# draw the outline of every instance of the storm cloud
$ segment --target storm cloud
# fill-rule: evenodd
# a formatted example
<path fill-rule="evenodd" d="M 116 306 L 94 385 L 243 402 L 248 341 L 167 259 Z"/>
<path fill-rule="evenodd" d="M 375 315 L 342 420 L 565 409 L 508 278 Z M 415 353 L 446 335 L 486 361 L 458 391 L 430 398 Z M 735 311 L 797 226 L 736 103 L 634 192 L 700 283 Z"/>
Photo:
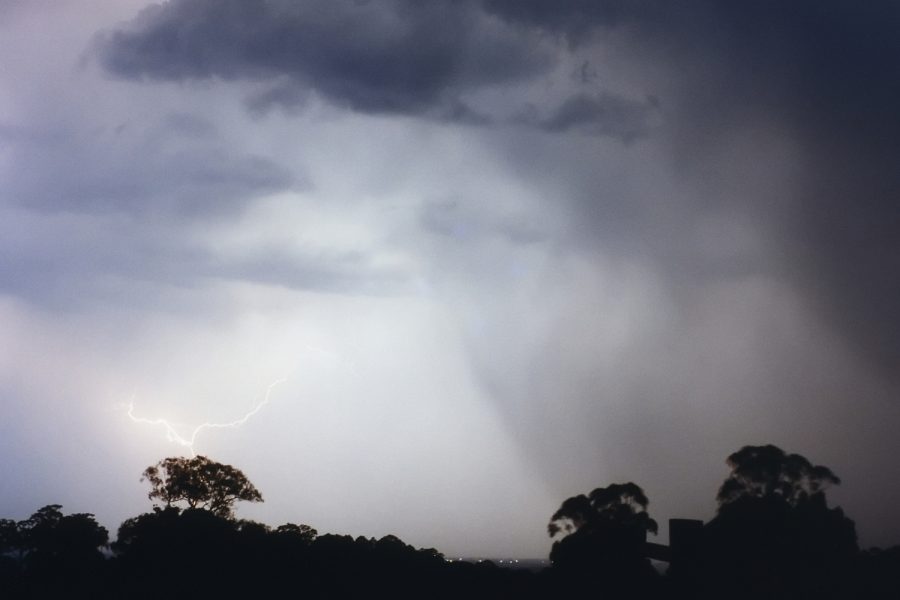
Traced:
<path fill-rule="evenodd" d="M 541 556 L 550 548 L 543 527 L 562 499 L 609 482 L 634 480 L 647 490 L 654 518 L 711 516 L 727 454 L 748 443 L 773 443 L 833 468 L 845 484 L 828 495 L 857 520 L 863 545 L 897 543 L 896 428 L 900 421 L 900 323 L 898 305 L 900 158 L 900 9 L 893 2 L 730 2 L 466 0 L 441 2 L 235 0 L 109 1 L 89 14 L 74 0 L 39 9 L 26 3 L 0 3 L 0 282 L 0 394 L 0 469 L 9 476 L 0 501 L 23 518 L 49 501 L 96 512 L 109 527 L 147 507 L 136 475 L 173 448 L 159 431 L 134 425 L 114 406 L 131 397 L 142 416 L 170 415 L 184 424 L 235 417 L 272 381 L 288 376 L 269 405 L 241 430 L 214 433 L 200 440 L 203 450 L 243 468 L 268 499 L 241 516 L 366 535 L 396 534 L 412 543 L 465 554 Z M 75 472 L 95 481 L 122 478 L 121 492 L 80 481 Z"/>
<path fill-rule="evenodd" d="M 304 106 L 313 91 L 337 105 L 361 112 L 423 116 L 440 121 L 485 125 L 499 121 L 533 125 L 549 131 L 564 131 L 576 126 L 594 135 L 608 135 L 627 140 L 643 133 L 652 104 L 607 92 L 593 97 L 579 92 L 563 100 L 544 116 L 532 114 L 536 108 L 524 102 L 495 116 L 473 105 L 469 95 L 533 80 L 549 73 L 559 61 L 554 43 L 538 32 L 531 33 L 507 26 L 502 20 L 491 18 L 475 2 L 423 3 L 395 0 L 385 3 L 351 2 L 221 2 L 186 0 L 148 7 L 125 28 L 105 32 L 96 39 L 96 50 L 105 68 L 112 74 L 129 79 L 166 81 L 233 80 L 255 81 L 262 87 L 248 96 L 245 104 L 257 113 L 276 107 L 289 110 Z"/>
<path fill-rule="evenodd" d="M 109 32 L 98 41 L 105 68 L 118 75 L 135 79 L 178 80 L 219 78 L 225 80 L 244 79 L 269 81 L 270 89 L 256 98 L 255 103 L 294 104 L 304 98 L 301 90 L 312 89 L 332 101 L 361 112 L 419 114 L 433 113 L 452 118 L 443 108 L 461 103 L 460 96 L 469 89 L 515 81 L 545 70 L 552 65 L 552 56 L 537 39 L 516 35 L 482 18 L 469 4 L 414 3 L 402 0 L 385 3 L 335 2 L 198 1 L 189 0 L 150 7 L 142 12 L 127 29 Z"/>
<path fill-rule="evenodd" d="M 524 28 L 542 30 L 561 35 L 573 45 L 583 46 L 613 29 L 622 29 L 625 47 L 644 61 L 650 60 L 672 73 L 663 96 L 670 121 L 669 140 L 674 163 L 688 176 L 714 180 L 722 175 L 705 172 L 716 151 L 753 131 L 776 130 L 796 151 L 792 190 L 782 194 L 722 194 L 715 202 L 737 204 L 776 236 L 785 277 L 799 278 L 824 315 L 894 377 L 900 360 L 900 331 L 893 307 L 900 301 L 900 283 L 896 276 L 900 252 L 900 212 L 896 205 L 900 184 L 895 166 L 900 158 L 900 116 L 895 109 L 900 101 L 900 41 L 896 35 L 900 11 L 895 2 L 875 1 L 858 8 L 846 2 L 753 2 L 724 4 L 699 0 L 674 6 L 664 2 L 511 2 L 488 0 L 485 8 Z M 732 172 L 747 171 L 752 178 L 753 165 L 727 165 Z"/>

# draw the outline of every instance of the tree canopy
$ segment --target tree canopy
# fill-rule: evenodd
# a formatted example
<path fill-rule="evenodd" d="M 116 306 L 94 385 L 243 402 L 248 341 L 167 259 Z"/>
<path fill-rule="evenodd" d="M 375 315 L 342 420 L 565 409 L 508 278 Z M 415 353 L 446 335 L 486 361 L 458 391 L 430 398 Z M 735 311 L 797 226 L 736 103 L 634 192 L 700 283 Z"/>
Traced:
<path fill-rule="evenodd" d="M 90 579 L 102 565 L 104 561 L 103 551 L 107 546 L 109 537 L 106 529 L 97 523 L 93 515 L 88 513 L 63 514 L 61 505 L 51 504 L 38 509 L 29 518 L 19 521 L 0 519 L 0 590 L 4 589 L 2 577 L 21 572 L 39 581 L 45 579 L 50 572 L 59 579 L 53 583 L 63 584 L 76 576 L 84 580 Z"/>
<path fill-rule="evenodd" d="M 741 597 L 772 597 L 776 593 L 788 593 L 788 597 L 826 597 L 834 591 L 844 575 L 842 571 L 858 551 L 854 522 L 839 508 L 828 508 L 824 491 L 828 486 L 841 481 L 828 467 L 815 465 L 803 456 L 787 453 L 773 445 L 744 447 L 729 456 L 727 462 L 732 470 L 718 492 L 718 515 L 705 526 L 705 564 L 710 574 L 709 583 L 711 590 L 730 588 L 741 591 Z"/>
<path fill-rule="evenodd" d="M 651 519 L 646 511 L 649 502 L 642 489 L 632 482 L 628 482 L 595 489 L 587 495 L 579 495 L 566 499 L 552 517 L 548 527 L 548 534 L 553 537 L 560 533 L 569 534 L 579 530 L 593 530 L 607 528 L 612 525 L 633 528 L 643 532 L 657 533 L 657 523 Z"/>
<path fill-rule="evenodd" d="M 648 500 L 642 489 L 636 484 L 628 482 L 595 489 L 588 494 L 569 497 L 552 516 L 548 526 L 548 533 L 552 537 L 562 534 L 554 543 L 550 555 L 552 564 L 570 577 L 563 585 L 583 585 L 586 578 L 601 586 L 604 592 L 617 597 L 625 595 L 639 597 L 650 589 L 656 574 L 646 556 L 646 532 L 656 533 L 657 525 L 647 512 Z"/>
<path fill-rule="evenodd" d="M 483 561 L 447 560 L 435 548 L 416 549 L 391 534 L 380 539 L 329 534 L 320 535 L 309 525 L 288 523 L 275 527 L 231 515 L 236 500 L 261 501 L 261 495 L 238 469 L 203 458 L 167 458 L 143 472 L 152 487 L 153 511 L 123 521 L 114 544 L 108 545 L 108 532 L 88 513 L 65 515 L 60 505 L 46 505 L 24 520 L 0 519 L 0 586 L 5 598 L 60 598 L 64 597 L 158 599 L 162 588 L 210 598 L 282 597 L 287 590 L 311 597 L 352 598 L 367 596 L 410 598 L 583 597 L 585 590 L 596 597 L 640 599 L 679 598 L 749 600 L 757 598 L 803 599 L 897 598 L 900 549 L 859 552 L 853 523 L 840 508 L 828 506 L 823 489 L 839 480 L 830 470 L 771 446 L 747 446 L 728 458 L 732 469 L 719 495 L 720 509 L 710 522 L 675 518 L 669 523 L 670 546 L 648 543 L 646 534 L 658 529 L 648 514 L 648 497 L 636 483 L 617 483 L 565 499 L 546 525 L 553 542 L 549 567 L 537 573 Z M 670 562 L 664 576 L 651 563 L 651 559 Z"/>
<path fill-rule="evenodd" d="M 93 515 L 86 513 L 63 515 L 61 505 L 46 505 L 37 511 L 28 519 L 19 523 L 20 542 L 26 551 L 33 554 L 58 557 L 70 557 L 76 555 L 93 555 L 108 542 L 108 531 L 97 523 Z"/>
<path fill-rule="evenodd" d="M 240 470 L 232 466 L 216 462 L 204 456 L 189 457 L 169 457 L 144 470 L 142 480 L 148 480 L 152 488 L 148 496 L 152 500 L 161 500 L 168 508 L 182 501 L 187 507 L 205 509 L 220 517 L 233 518 L 233 506 L 236 501 L 263 502 L 262 495 Z"/>
<path fill-rule="evenodd" d="M 821 492 L 832 484 L 840 484 L 840 479 L 827 467 L 815 465 L 799 454 L 788 454 L 774 445 L 746 446 L 731 454 L 726 462 L 733 470 L 719 489 L 717 497 L 720 508 L 741 498 L 754 497 L 774 497 L 781 498 L 793 505 Z"/>

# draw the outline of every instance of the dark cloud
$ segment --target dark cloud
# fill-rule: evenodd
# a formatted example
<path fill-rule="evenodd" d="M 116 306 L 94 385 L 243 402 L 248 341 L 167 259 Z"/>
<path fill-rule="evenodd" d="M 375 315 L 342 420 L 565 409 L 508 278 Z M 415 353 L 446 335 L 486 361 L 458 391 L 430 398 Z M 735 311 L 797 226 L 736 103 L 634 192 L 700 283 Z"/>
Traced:
<path fill-rule="evenodd" d="M 685 178 L 724 179 L 726 174 L 709 175 L 721 151 L 743 135 L 764 130 L 777 130 L 795 146 L 798 155 L 792 193 L 775 196 L 745 191 L 717 192 L 719 208 L 751 214 L 759 228 L 774 233 L 780 259 L 775 269 L 805 289 L 827 319 L 896 378 L 900 355 L 900 323 L 895 308 L 900 302 L 900 212 L 895 205 L 900 193 L 900 111 L 900 4 L 885 0 L 860 3 L 838 0 L 735 2 L 694 1 L 676 4 L 650 0 L 639 2 L 536 1 L 486 0 L 485 9 L 517 26 L 563 36 L 576 46 L 616 29 L 624 34 L 615 43 L 622 44 L 638 64 L 652 65 L 656 73 L 666 68 L 675 84 L 660 82 L 668 119 L 667 132 L 673 163 Z M 577 115 L 591 114 L 590 107 L 581 102 L 558 114 L 559 126 L 578 122 Z M 731 174 L 753 174 L 754 162 L 769 157 L 746 155 L 744 164 L 730 166 Z M 709 210 L 700 200 L 686 210 Z M 661 249 L 665 261 L 672 261 L 671 247 Z"/>
<path fill-rule="evenodd" d="M 443 119 L 471 120 L 472 111 L 464 108 L 460 95 L 468 90 L 525 78 L 547 69 L 552 59 L 533 38 L 520 35 L 482 18 L 472 3 L 421 3 L 402 0 L 373 3 L 321 0 L 301 3 L 257 0 L 178 0 L 144 10 L 127 28 L 106 33 L 97 40 L 102 63 L 109 72 L 125 78 L 180 81 L 209 79 L 271 81 L 272 87 L 248 101 L 253 108 L 300 103 L 311 89 L 333 102 L 361 112 L 430 115 Z"/>
<path fill-rule="evenodd" d="M 589 38 L 598 27 L 610 27 L 619 23 L 623 16 L 630 17 L 643 1 L 630 2 L 626 0 L 559 0 L 551 3 L 540 0 L 484 0 L 483 4 L 487 12 L 496 14 L 509 21 L 564 35 L 570 43 L 577 44 Z"/>
<path fill-rule="evenodd" d="M 293 83 L 288 77 L 283 83 L 266 85 L 263 89 L 250 93 L 243 102 L 247 110 L 256 116 L 262 116 L 275 107 L 290 114 L 299 112 L 305 107 L 309 98 L 309 91 Z"/>
<path fill-rule="evenodd" d="M 550 116 L 542 118 L 532 113 L 525 113 L 520 120 L 551 132 L 561 132 L 576 131 L 591 135 L 617 138 L 625 142 L 630 142 L 647 133 L 657 105 L 656 100 L 652 98 L 639 102 L 608 93 L 593 95 L 585 93 L 580 93 L 570 97 L 559 106 Z"/>

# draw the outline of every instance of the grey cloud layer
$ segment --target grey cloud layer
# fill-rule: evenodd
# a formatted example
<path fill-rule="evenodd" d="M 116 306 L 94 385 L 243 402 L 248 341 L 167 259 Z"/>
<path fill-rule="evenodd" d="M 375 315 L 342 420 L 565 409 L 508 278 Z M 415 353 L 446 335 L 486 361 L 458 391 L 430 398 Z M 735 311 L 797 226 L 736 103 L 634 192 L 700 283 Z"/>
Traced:
<path fill-rule="evenodd" d="M 900 259 L 896 198 L 900 195 L 900 117 L 895 109 L 900 103 L 900 38 L 895 34 L 900 12 L 895 2 L 873 1 L 861 6 L 839 1 L 718 3 L 701 0 L 685 3 L 564 0 L 560 2 L 488 0 L 484 3 L 234 2 L 178 0 L 146 9 L 127 29 L 109 32 L 99 42 L 103 64 L 114 74 L 135 79 L 184 80 L 213 78 L 263 80 L 270 88 L 247 101 L 258 110 L 272 104 L 296 105 L 311 89 L 339 104 L 362 112 L 410 114 L 477 123 L 487 121 L 462 100 L 466 91 L 524 81 L 547 71 L 555 62 L 545 34 L 564 36 L 570 47 L 583 47 L 609 30 L 620 29 L 635 54 L 665 65 L 680 81 L 665 99 L 674 159 L 684 164 L 686 176 L 709 156 L 703 153 L 762 123 L 785 129 L 802 153 L 798 187 L 792 197 L 722 197 L 720 202 L 742 204 L 764 229 L 782 231 L 784 271 L 805 284 L 828 318 L 888 368 L 900 362 L 900 321 L 891 314 L 900 297 L 896 267 Z M 592 94 L 577 90 L 553 110 L 520 111 L 515 120 L 552 132 L 578 131 L 630 140 L 645 134 L 658 100 L 636 101 L 608 93 Z"/>
<path fill-rule="evenodd" d="M 177 113 L 156 126 L 134 129 L 134 124 L 122 123 L 114 127 L 86 128 L 76 124 L 63 124 L 44 134 L 38 129 L 19 131 L 5 174 L 4 197 L 12 203 L 34 209 L 82 212 L 176 213 L 191 215 L 228 212 L 252 196 L 288 189 L 304 189 L 310 185 L 306 180 L 266 157 L 245 154 L 223 145 L 213 134 L 212 126 L 201 119 Z"/>
<path fill-rule="evenodd" d="M 553 2 L 502 0 L 444 3 L 380 2 L 214 2 L 206 0 L 176 0 L 147 9 L 124 29 L 105 33 L 97 41 L 102 63 L 109 72 L 125 78 L 171 81 L 248 80 L 265 85 L 246 102 L 255 110 L 301 104 L 311 90 L 335 103 L 365 113 L 409 114 L 456 121 L 485 122 L 466 102 L 465 94 L 485 88 L 509 86 L 543 76 L 568 53 L 587 52 L 600 40 L 620 50 L 639 70 L 664 76 L 646 75 L 643 102 L 576 84 L 554 108 L 513 109 L 517 122 L 558 134 L 580 132 L 629 140 L 643 136 L 662 105 L 665 125 L 653 133 L 668 146 L 670 164 L 680 178 L 701 191 L 694 197 L 639 197 L 550 149 L 514 148 L 509 162 L 540 164 L 560 178 L 568 177 L 567 197 L 575 201 L 581 233 L 608 249 L 655 258 L 676 291 L 711 281 L 766 272 L 802 289 L 827 320 L 894 378 L 900 358 L 900 322 L 893 307 L 900 303 L 900 238 L 896 198 L 900 196 L 900 117 L 895 109 L 900 103 L 900 38 L 896 34 L 900 10 L 895 3 L 877 0 L 860 7 L 851 2 L 825 1 L 723 3 L 699 0 L 682 3 L 563 0 Z M 770 247 L 743 253 L 695 247 L 687 230 L 710 215 L 736 214 L 761 233 Z M 777 166 L 768 141 L 737 155 L 722 156 L 755 131 L 774 131 L 792 146 L 790 185 L 769 189 L 755 165 Z M 444 206 L 426 211 L 423 223 L 434 231 L 460 231 L 457 209 Z M 523 176 L 541 186 L 546 170 L 525 167 Z"/>
<path fill-rule="evenodd" d="M 40 125 L 26 125 L 6 136 L 14 135 L 2 173 L 3 185 L 0 202 L 5 221 L 0 249 L 0 289 L 39 304 L 76 310 L 96 302 L 153 303 L 154 296 L 144 287 L 151 282 L 185 286 L 196 277 L 227 277 L 241 269 L 219 264 L 210 251 L 192 240 L 192 229 L 201 221 L 239 213 L 262 195 L 288 190 L 309 190 L 307 178 L 267 158 L 226 147 L 211 124 L 198 117 L 175 113 L 148 127 L 127 122 L 114 126 L 86 127 L 76 123 L 57 124 L 42 133 Z M 315 288 L 324 283 L 320 276 L 308 277 L 306 285 Z"/>
<path fill-rule="evenodd" d="M 421 3 L 399 0 L 388 2 L 314 2 L 178 0 L 147 9 L 126 28 L 100 34 L 96 45 L 105 69 L 123 78 L 180 81 L 215 79 L 260 81 L 263 88 L 249 95 L 246 104 L 253 112 L 263 112 L 275 106 L 290 110 L 303 105 L 312 90 L 338 105 L 366 113 L 419 115 L 442 121 L 481 125 L 495 121 L 466 101 L 467 93 L 529 80 L 547 73 L 556 63 L 556 53 L 545 37 L 508 26 L 501 19 L 489 18 L 475 2 Z M 606 92 L 594 98 L 579 92 L 555 108 L 530 112 L 508 120 L 556 132 L 577 128 L 586 133 L 629 140 L 644 133 L 652 106 Z"/>
<path fill-rule="evenodd" d="M 596 95 L 578 93 L 565 100 L 550 116 L 537 120 L 537 126 L 551 132 L 581 131 L 588 134 L 600 136 L 608 136 L 628 142 L 645 134 L 657 104 L 653 97 L 640 102 L 607 93 Z"/>
<path fill-rule="evenodd" d="M 402 1 L 367 3 L 344 1 L 287 2 L 186 0 L 148 8 L 127 29 L 107 33 L 100 41 L 104 66 L 117 75 L 138 79 L 181 80 L 210 78 L 264 80 L 271 82 L 271 89 L 257 98 L 256 103 L 293 104 L 302 100 L 306 88 L 314 89 L 334 102 L 363 112 L 420 114 L 432 112 L 452 119 L 461 92 L 480 86 L 513 81 L 547 69 L 550 58 L 533 39 L 515 35 L 479 18 L 467 3 L 417 3 Z"/>
<path fill-rule="evenodd" d="M 774 127 L 783 131 L 800 152 L 795 188 L 790 195 L 774 197 L 750 193 L 722 194 L 718 202 L 753 214 L 764 229 L 780 232 L 783 275 L 803 285 L 828 319 L 894 376 L 900 360 L 900 322 L 893 307 L 900 303 L 900 209 L 896 206 L 900 191 L 900 115 L 895 108 L 900 104 L 900 6 L 894 2 L 879 0 L 862 4 L 843 1 L 751 2 L 725 3 L 702 0 L 676 4 L 651 0 L 633 3 L 568 0 L 557 2 L 486 0 L 487 10 L 523 28 L 562 35 L 577 47 L 615 27 L 625 32 L 626 43 L 638 56 L 666 67 L 679 82 L 664 99 L 669 118 L 673 160 L 690 176 L 714 179 L 721 174 L 707 174 L 718 150 L 749 131 Z M 746 164 L 732 170 L 752 172 L 752 163 L 762 157 L 746 155 Z"/>

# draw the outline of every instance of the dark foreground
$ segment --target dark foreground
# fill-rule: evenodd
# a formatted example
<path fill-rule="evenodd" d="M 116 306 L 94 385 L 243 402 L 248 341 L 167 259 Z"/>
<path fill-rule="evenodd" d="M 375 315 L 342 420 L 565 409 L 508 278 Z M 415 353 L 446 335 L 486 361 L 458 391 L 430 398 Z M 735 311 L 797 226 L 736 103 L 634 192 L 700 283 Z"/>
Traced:
<path fill-rule="evenodd" d="M 854 522 L 838 507 L 828 507 L 824 489 L 841 481 L 827 468 L 770 446 L 746 446 L 727 458 L 732 471 L 718 491 L 718 513 L 708 522 L 673 518 L 669 523 L 669 547 L 647 541 L 659 528 L 647 511 L 649 500 L 639 486 L 630 482 L 610 485 L 566 499 L 549 521 L 548 532 L 553 540 L 548 568 L 523 568 L 522 564 L 450 560 L 434 549 L 417 549 L 390 535 L 379 540 L 329 534 L 321 535 L 310 526 L 287 523 L 276 528 L 233 517 L 235 501 L 262 501 L 262 496 L 239 469 L 202 457 L 166 459 L 143 472 L 157 505 L 152 511 L 124 521 L 114 543 L 91 514 L 63 514 L 60 505 L 45 506 L 23 521 L 0 519 L 0 599 L 112 599 L 399 598 L 609 598 L 613 599 L 784 600 L 900 599 L 900 545 L 887 550 L 859 550 Z"/>
<path fill-rule="evenodd" d="M 224 519 L 203 510 L 170 509 L 145 514 L 124 524 L 111 557 L 91 550 L 89 541 L 79 547 L 79 538 L 90 530 L 73 521 L 67 535 L 41 539 L 41 548 L 21 557 L 9 551 L 0 561 L 0 598 L 134 598 L 139 599 L 186 598 L 562 598 L 569 597 L 630 598 L 899 598 L 900 590 L 900 550 L 855 552 L 838 561 L 823 558 L 829 547 L 815 554 L 789 555 L 781 545 L 759 555 L 760 547 L 730 548 L 728 554 L 698 550 L 689 562 L 676 563 L 663 575 L 647 559 L 622 547 L 615 552 L 599 547 L 577 549 L 580 556 L 538 571 L 502 567 L 492 562 L 448 561 L 434 549 L 414 549 L 392 535 L 379 540 L 333 535 L 317 535 L 308 527 L 288 525 L 273 530 L 257 523 Z M 707 525 L 702 542 L 713 543 L 713 532 Z"/>

